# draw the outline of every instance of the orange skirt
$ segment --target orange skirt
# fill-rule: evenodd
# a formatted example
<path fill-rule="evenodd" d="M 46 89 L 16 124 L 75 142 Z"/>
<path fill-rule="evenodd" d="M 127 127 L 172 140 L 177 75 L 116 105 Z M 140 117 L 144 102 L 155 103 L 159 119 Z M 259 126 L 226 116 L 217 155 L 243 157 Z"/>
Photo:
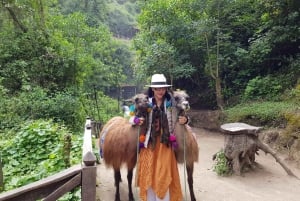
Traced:
<path fill-rule="evenodd" d="M 179 174 L 176 160 L 174 151 L 169 147 L 164 144 L 158 142 L 156 145 L 154 150 L 150 147 L 141 149 L 137 168 L 137 185 L 140 189 L 140 197 L 142 201 L 147 201 L 147 191 L 149 187 L 152 187 L 155 193 L 160 199 L 164 198 L 169 188 L 170 196 L 170 201 L 182 201 L 183 198 L 181 188 Z"/>

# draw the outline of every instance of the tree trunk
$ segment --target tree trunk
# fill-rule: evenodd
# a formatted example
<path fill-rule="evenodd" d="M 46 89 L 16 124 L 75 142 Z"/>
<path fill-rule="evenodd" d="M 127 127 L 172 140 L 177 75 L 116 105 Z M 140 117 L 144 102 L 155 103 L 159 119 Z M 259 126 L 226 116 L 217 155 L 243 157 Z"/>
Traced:
<path fill-rule="evenodd" d="M 222 92 L 221 81 L 220 77 L 216 77 L 215 82 L 216 93 L 216 97 L 217 105 L 222 112 L 224 107 L 224 102 Z"/>

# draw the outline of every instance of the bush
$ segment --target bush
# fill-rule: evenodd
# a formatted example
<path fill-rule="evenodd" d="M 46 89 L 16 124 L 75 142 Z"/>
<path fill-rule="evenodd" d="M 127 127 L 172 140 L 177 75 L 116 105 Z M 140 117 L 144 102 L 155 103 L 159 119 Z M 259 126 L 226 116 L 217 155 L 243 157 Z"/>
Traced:
<path fill-rule="evenodd" d="M 296 87 L 290 90 L 288 90 L 284 98 L 285 100 L 289 100 L 295 103 L 296 104 L 298 103 L 299 105 L 300 101 L 300 77 L 299 80 L 299 84 L 296 85 Z"/>
<path fill-rule="evenodd" d="M 64 160 L 64 152 L 63 148 L 64 142 L 64 136 L 70 132 L 64 127 L 57 124 L 50 120 L 47 121 L 43 120 L 37 120 L 35 121 L 29 121 L 23 124 L 20 131 L 12 138 L 2 142 L 0 145 L 1 154 L 4 167 L 3 169 L 5 180 L 5 190 L 10 190 L 44 178 L 63 169 L 68 168 Z M 71 164 L 78 164 L 81 160 L 81 148 L 78 146 L 83 144 L 78 137 L 72 136 L 73 139 L 71 153 Z"/>
<path fill-rule="evenodd" d="M 230 174 L 231 173 L 230 168 L 228 164 L 228 161 L 223 150 L 220 150 L 220 151 L 216 153 L 215 164 L 214 162 L 213 171 L 214 171 L 220 176 L 226 176 Z"/>
<path fill-rule="evenodd" d="M 280 99 L 280 96 L 284 89 L 282 85 L 282 84 L 281 80 L 276 77 L 267 76 L 265 77 L 261 77 L 259 76 L 249 81 L 246 87 L 245 91 L 243 95 L 243 98 L 245 101 L 250 100 L 271 100 L 275 101 Z"/>
<path fill-rule="evenodd" d="M 82 128 L 85 118 L 80 100 L 75 93 L 72 92 L 72 90 L 67 90 L 62 92 L 58 92 L 53 94 L 47 94 L 47 91 L 39 87 L 31 88 L 29 86 L 25 87 L 22 92 L 17 95 L 11 97 L 7 95 L 3 99 L 2 106 L 4 106 L 0 108 L 0 128 L 5 129 L 16 128 L 17 125 L 19 125 L 26 120 L 43 119 L 52 119 L 56 122 L 59 122 L 65 125 L 69 128 L 74 131 Z"/>
<path fill-rule="evenodd" d="M 88 94 L 87 93 L 85 97 L 82 97 L 82 102 L 84 106 L 86 115 L 99 122 L 104 123 L 108 121 L 111 118 L 118 115 L 123 115 L 119 104 L 118 101 L 107 96 L 102 92 L 98 92 L 97 95 L 97 104 L 95 99 L 93 95 Z"/>
<path fill-rule="evenodd" d="M 224 111 L 225 117 L 223 121 L 226 122 L 242 122 L 259 126 L 263 125 L 270 126 L 278 127 L 279 126 L 284 126 L 281 124 L 285 124 L 286 120 L 285 118 L 285 114 L 290 111 L 296 110 L 298 105 L 291 102 L 272 102 L 260 102 L 244 103 L 236 106 L 232 108 L 229 108 Z"/>
<path fill-rule="evenodd" d="M 287 119 L 287 126 L 285 132 L 284 132 L 287 136 L 292 137 L 293 137 L 300 140 L 300 110 L 292 112 L 290 112 L 285 114 L 285 118 Z"/>

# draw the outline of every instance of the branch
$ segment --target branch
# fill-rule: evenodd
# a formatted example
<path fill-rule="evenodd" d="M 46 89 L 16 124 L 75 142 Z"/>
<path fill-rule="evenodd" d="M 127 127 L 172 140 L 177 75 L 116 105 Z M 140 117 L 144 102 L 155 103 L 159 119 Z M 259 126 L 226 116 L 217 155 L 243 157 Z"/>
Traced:
<path fill-rule="evenodd" d="M 209 47 L 207 34 L 205 32 L 204 36 L 205 35 L 206 42 L 207 54 L 209 66 L 210 74 L 213 79 L 216 79 L 216 77 L 213 73 L 212 69 L 212 65 L 209 53 Z"/>
<path fill-rule="evenodd" d="M 262 142 L 258 139 L 257 142 L 258 147 L 266 153 L 268 153 L 272 155 L 276 160 L 276 162 L 278 162 L 283 168 L 287 173 L 287 174 L 296 178 L 299 179 L 291 170 L 292 169 L 289 169 L 282 159 L 272 150 L 269 146 Z"/>
<path fill-rule="evenodd" d="M 10 7 L 5 5 L 3 1 L 2 3 L 3 7 L 5 7 L 8 11 L 13 20 L 18 27 L 19 27 L 25 34 L 28 30 L 25 26 L 24 27 L 18 19 L 14 12 Z"/>

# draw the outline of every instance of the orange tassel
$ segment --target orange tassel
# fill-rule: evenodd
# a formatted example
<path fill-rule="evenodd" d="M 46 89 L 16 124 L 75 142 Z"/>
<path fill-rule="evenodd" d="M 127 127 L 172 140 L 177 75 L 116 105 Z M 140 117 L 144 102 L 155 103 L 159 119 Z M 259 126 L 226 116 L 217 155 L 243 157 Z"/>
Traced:
<path fill-rule="evenodd" d="M 146 138 L 144 134 L 143 134 L 139 136 L 139 142 L 143 143 L 144 141 L 145 143 L 145 138 Z"/>

